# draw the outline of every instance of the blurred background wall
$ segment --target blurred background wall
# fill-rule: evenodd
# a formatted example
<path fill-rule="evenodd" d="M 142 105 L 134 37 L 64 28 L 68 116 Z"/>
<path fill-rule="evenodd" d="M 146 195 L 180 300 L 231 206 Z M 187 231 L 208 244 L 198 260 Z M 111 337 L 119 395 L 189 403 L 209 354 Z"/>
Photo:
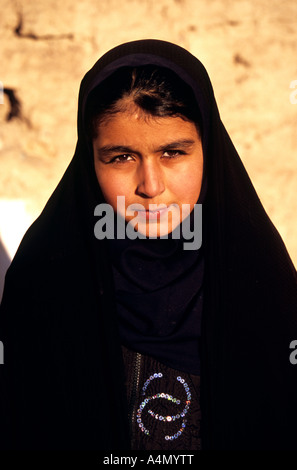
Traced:
<path fill-rule="evenodd" d="M 222 119 L 246 167 L 265 208 L 284 239 L 293 261 L 297 266 L 297 163 L 296 159 L 297 137 L 297 2 L 293 0 L 136 0 L 62 0 L 0 0 L 0 208 L 0 249 L 1 277 L 7 266 L 7 259 L 12 257 L 26 228 L 38 215 L 63 174 L 73 154 L 76 141 L 76 121 L 78 88 L 83 75 L 103 53 L 122 42 L 145 38 L 156 38 L 171 41 L 186 48 L 203 62 L 211 77 Z"/>

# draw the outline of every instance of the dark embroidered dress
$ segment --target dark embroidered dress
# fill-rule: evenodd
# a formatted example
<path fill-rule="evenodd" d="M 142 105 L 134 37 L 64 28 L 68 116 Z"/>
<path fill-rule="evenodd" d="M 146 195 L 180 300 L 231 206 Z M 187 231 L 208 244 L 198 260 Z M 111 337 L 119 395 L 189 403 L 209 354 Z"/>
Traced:
<path fill-rule="evenodd" d="M 170 368 L 150 357 L 134 352 L 123 347 L 123 353 L 126 372 L 126 384 L 129 407 L 129 419 L 131 430 L 131 448 L 135 450 L 169 450 L 173 451 L 186 450 L 201 450 L 201 442 L 200 423 L 201 419 L 200 400 L 200 376 L 185 373 Z"/>

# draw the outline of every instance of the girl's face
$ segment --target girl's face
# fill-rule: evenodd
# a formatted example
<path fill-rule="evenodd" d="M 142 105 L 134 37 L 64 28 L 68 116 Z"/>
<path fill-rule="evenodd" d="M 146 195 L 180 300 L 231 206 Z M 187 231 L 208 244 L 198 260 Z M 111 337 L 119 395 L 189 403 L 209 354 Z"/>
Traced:
<path fill-rule="evenodd" d="M 106 202 L 117 211 L 117 196 L 125 196 L 124 208 L 118 210 L 128 223 L 137 216 L 137 231 L 147 236 L 163 236 L 171 232 L 190 212 L 182 213 L 183 205 L 187 204 L 191 212 L 199 196 L 201 187 L 203 170 L 203 156 L 201 140 L 194 123 L 182 119 L 178 117 L 154 117 L 146 114 L 134 107 L 135 109 L 117 113 L 109 117 L 99 125 L 97 136 L 93 141 L 94 162 L 97 178 Z"/>

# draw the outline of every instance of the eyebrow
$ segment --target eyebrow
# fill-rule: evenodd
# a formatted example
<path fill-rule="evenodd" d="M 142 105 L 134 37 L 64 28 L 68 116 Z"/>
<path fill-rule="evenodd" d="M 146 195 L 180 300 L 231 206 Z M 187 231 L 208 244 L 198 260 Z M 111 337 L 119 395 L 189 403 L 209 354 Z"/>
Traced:
<path fill-rule="evenodd" d="M 140 152 L 136 150 L 129 146 L 117 145 L 108 145 L 97 148 L 97 153 L 99 157 L 105 159 L 112 155 L 117 154 L 126 154 L 133 153 L 140 154 Z M 191 139 L 182 139 L 175 141 L 166 143 L 157 148 L 153 149 L 154 153 L 155 153 L 167 150 L 182 149 L 187 149 L 191 147 L 195 144 L 195 141 Z"/>

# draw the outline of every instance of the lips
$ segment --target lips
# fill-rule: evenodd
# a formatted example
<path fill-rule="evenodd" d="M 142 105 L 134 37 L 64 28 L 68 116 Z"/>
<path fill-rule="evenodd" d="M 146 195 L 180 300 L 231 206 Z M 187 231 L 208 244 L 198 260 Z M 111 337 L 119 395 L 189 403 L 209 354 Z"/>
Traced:
<path fill-rule="evenodd" d="M 168 212 L 169 206 L 168 206 L 164 204 L 151 204 L 148 209 L 143 207 L 138 207 L 134 209 L 138 211 L 138 216 L 144 219 L 149 220 L 157 220 L 159 219 Z"/>
<path fill-rule="evenodd" d="M 138 212 L 139 216 L 147 219 L 148 220 L 157 220 L 161 218 L 162 216 L 168 212 L 168 208 L 166 207 L 161 209 L 155 210 L 142 210 Z"/>

